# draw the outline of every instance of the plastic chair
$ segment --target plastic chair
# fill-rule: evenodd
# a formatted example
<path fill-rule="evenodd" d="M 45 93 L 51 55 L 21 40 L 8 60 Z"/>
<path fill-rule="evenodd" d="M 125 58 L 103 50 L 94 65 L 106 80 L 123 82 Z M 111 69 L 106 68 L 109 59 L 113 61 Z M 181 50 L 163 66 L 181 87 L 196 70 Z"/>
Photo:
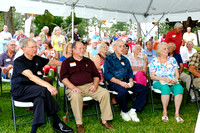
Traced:
<path fill-rule="evenodd" d="M 191 82 L 189 91 L 189 95 L 191 90 L 192 91 L 194 92 L 195 99 L 195 103 L 196 101 L 198 111 L 200 111 L 200 107 L 199 106 L 197 93 L 199 93 L 200 95 L 200 89 L 195 88 L 193 84 L 194 76 L 190 73 L 191 78 Z"/>
<path fill-rule="evenodd" d="M 2 83 L 5 82 L 9 83 L 10 81 L 10 79 L 4 79 L 2 76 L 2 69 L 0 67 L 0 75 L 1 73 L 0 83 L 1 95 L 2 97 L 3 95 L 3 90 Z"/>
<path fill-rule="evenodd" d="M 95 103 L 95 109 L 96 113 L 93 113 L 83 114 L 83 116 L 87 116 L 96 115 L 99 121 L 98 105 L 98 102 L 93 99 L 94 98 L 87 96 L 89 97 L 83 97 L 83 102 L 94 101 Z M 70 99 L 67 95 L 68 94 L 64 93 L 65 97 L 66 108 L 67 110 L 66 109 L 67 113 L 66 112 L 67 116 L 67 120 L 69 123 L 69 118 L 73 118 L 75 116 L 70 116 L 69 113 L 69 107 L 68 106 Z M 65 89 L 63 90 L 66 90 L 66 87 L 64 87 Z"/>

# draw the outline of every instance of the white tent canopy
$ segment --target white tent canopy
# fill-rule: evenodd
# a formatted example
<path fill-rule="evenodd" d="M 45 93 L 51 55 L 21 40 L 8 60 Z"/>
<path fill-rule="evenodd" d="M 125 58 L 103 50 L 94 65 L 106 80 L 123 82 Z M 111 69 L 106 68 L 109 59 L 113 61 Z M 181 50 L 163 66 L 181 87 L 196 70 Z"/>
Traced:
<path fill-rule="evenodd" d="M 0 0 L 0 11 L 8 11 L 11 6 L 15 6 L 16 12 L 25 13 L 43 14 L 45 9 L 49 10 L 50 13 L 55 16 L 69 16 L 71 12 L 71 8 L 74 7 L 74 11 L 77 17 L 86 18 L 91 18 L 95 16 L 99 19 L 104 20 L 108 20 L 115 19 L 118 21 L 126 22 L 130 19 L 133 19 L 133 22 L 157 22 L 160 18 L 160 22 L 164 22 L 167 17 L 171 21 L 185 21 L 189 15 L 194 20 L 199 20 L 200 16 L 200 0 L 177 0 L 179 1 L 173 0 Z"/>

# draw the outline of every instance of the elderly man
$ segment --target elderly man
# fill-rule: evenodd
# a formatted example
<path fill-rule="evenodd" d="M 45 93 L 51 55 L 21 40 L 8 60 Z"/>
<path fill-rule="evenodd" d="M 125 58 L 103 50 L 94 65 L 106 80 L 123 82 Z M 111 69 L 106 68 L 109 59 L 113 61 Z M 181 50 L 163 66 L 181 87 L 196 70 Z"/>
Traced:
<path fill-rule="evenodd" d="M 100 42 L 101 37 L 100 37 L 98 32 L 95 32 L 95 35 L 91 38 L 94 39 L 98 39 Z"/>
<path fill-rule="evenodd" d="M 53 130 L 65 133 L 73 132 L 73 130 L 65 125 L 59 118 L 56 113 L 60 110 L 59 106 L 58 105 L 52 96 L 55 96 L 57 93 L 57 89 L 47 82 L 43 80 L 39 74 L 38 75 L 38 71 L 42 71 L 42 69 L 46 64 L 53 65 L 61 65 L 61 62 L 59 61 L 54 60 L 50 60 L 37 56 L 37 46 L 36 42 L 32 39 L 28 38 L 24 38 L 20 40 L 20 45 L 24 52 L 24 54 L 16 59 L 14 62 L 14 66 L 13 73 L 11 80 L 11 96 L 12 94 L 14 100 L 25 102 L 33 102 L 34 104 L 33 117 L 31 133 L 36 133 L 36 132 L 38 128 L 39 127 L 46 122 L 45 117 L 45 111 L 47 115 L 48 116 L 52 116 L 54 121 L 53 126 Z"/>
<path fill-rule="evenodd" d="M 173 43 L 168 43 L 168 47 L 169 55 L 170 56 L 175 58 L 179 66 L 179 70 L 178 68 L 180 76 L 179 78 L 183 81 L 186 82 L 186 87 L 189 92 L 190 87 L 191 79 L 190 75 L 187 74 L 183 72 L 184 68 L 183 62 L 180 54 L 179 53 L 175 53 L 176 45 Z M 192 102 L 194 102 L 195 101 L 194 92 L 190 91 L 191 101 Z"/>
<path fill-rule="evenodd" d="M 109 86 L 108 86 L 110 90 L 118 92 L 118 94 L 116 97 L 119 103 L 121 110 L 121 114 L 122 118 L 126 121 L 130 121 L 131 119 L 136 122 L 140 121 L 138 117 L 137 118 L 136 110 L 141 111 L 144 105 L 146 98 L 148 90 L 148 88 L 140 84 L 136 83 L 133 82 L 134 77 L 132 69 L 130 63 L 128 59 L 122 55 L 125 47 L 125 44 L 123 40 L 119 39 L 118 39 L 114 45 L 114 50 L 115 52 L 106 57 L 104 64 L 104 78 L 109 82 Z M 128 89 L 129 90 L 136 93 L 137 93 L 135 102 L 130 110 L 131 111 L 128 111 L 127 102 Z"/>
<path fill-rule="evenodd" d="M 147 41 L 146 44 L 146 48 L 148 48 L 144 50 L 140 53 L 146 54 L 148 59 L 148 63 L 150 63 L 153 58 L 157 56 L 156 51 L 157 50 L 153 50 L 153 45 L 152 41 Z"/>
<path fill-rule="evenodd" d="M 42 43 L 46 40 L 48 39 L 48 35 L 47 35 L 49 31 L 49 28 L 46 26 L 45 25 L 42 29 L 42 30 L 39 35 L 40 39 L 41 37 Z"/>
<path fill-rule="evenodd" d="M 94 39 L 90 42 L 92 43 L 92 47 L 87 49 L 87 52 L 91 53 L 93 57 L 97 54 L 97 48 L 98 40 L 96 39 Z"/>
<path fill-rule="evenodd" d="M 81 37 L 82 36 L 78 33 L 78 29 L 75 28 L 74 31 L 74 41 L 80 41 Z"/>
<path fill-rule="evenodd" d="M 43 51 L 45 48 L 42 41 L 43 40 L 39 37 L 38 37 L 36 38 L 37 50 L 37 54 L 40 54 L 42 50 Z"/>
<path fill-rule="evenodd" d="M 136 43 L 137 39 L 137 36 L 134 34 L 133 33 L 131 29 L 129 32 L 128 38 L 131 38 L 132 42 L 135 43 Z"/>
<path fill-rule="evenodd" d="M 8 27 L 9 26 L 5 25 L 3 26 L 3 30 L 0 34 L 0 38 L 2 38 L 3 47 L 4 51 L 4 53 L 7 49 L 6 45 L 8 41 L 12 39 L 12 37 L 11 33 L 8 32 Z"/>
<path fill-rule="evenodd" d="M 165 42 L 169 43 L 170 42 L 175 43 L 176 47 L 176 48 L 175 52 L 178 53 L 180 53 L 180 49 L 182 42 L 183 37 L 182 39 L 182 32 L 181 34 L 183 26 L 181 23 L 177 23 L 174 25 L 174 29 L 173 29 L 167 33 L 165 40 Z"/>
<path fill-rule="evenodd" d="M 200 61 L 199 63 L 200 59 L 200 54 L 198 53 L 197 53 L 193 54 L 193 55 L 190 59 L 189 63 L 188 67 L 189 65 L 189 72 L 191 72 L 194 76 L 195 77 L 193 82 L 193 86 L 194 84 L 195 88 L 200 89 Z M 200 100 L 200 97 L 198 97 L 198 100 Z"/>
<path fill-rule="evenodd" d="M 82 43 L 80 42 L 75 42 L 72 44 L 73 54 L 70 58 L 69 58 L 63 61 L 61 68 L 60 75 L 61 79 L 60 80 L 64 83 L 67 88 L 66 92 L 70 99 L 71 106 L 75 119 L 78 133 L 83 133 L 84 129 L 82 119 L 82 117 L 83 97 L 88 96 L 92 97 L 94 100 L 99 101 L 100 105 L 101 115 L 101 123 L 105 128 L 113 130 L 115 128 L 106 121 L 114 119 L 113 118 L 113 117 L 110 104 L 110 95 L 108 91 L 98 86 L 100 79 L 100 75 L 97 69 L 92 61 L 88 58 L 84 57 L 84 47 Z"/>
<path fill-rule="evenodd" d="M 8 40 L 7 47 L 7 51 L 1 54 L 0 57 L 0 68 L 2 69 L 3 77 L 3 78 L 7 79 L 5 78 L 10 78 L 9 73 L 9 72 L 13 67 L 14 61 L 14 57 L 16 53 L 15 51 L 16 49 L 16 44 L 14 40 L 10 40 L 9 42 Z"/>

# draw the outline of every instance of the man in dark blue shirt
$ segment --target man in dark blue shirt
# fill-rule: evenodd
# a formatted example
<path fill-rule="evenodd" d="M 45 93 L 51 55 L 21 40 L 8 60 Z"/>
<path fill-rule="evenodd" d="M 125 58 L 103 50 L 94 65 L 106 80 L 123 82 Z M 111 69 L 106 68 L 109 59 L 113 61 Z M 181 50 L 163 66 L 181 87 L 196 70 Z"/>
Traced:
<path fill-rule="evenodd" d="M 189 90 L 191 81 L 191 77 L 187 74 L 183 72 L 184 68 L 182 59 L 180 54 L 179 53 L 175 53 L 176 45 L 174 43 L 170 42 L 169 44 L 168 42 L 168 46 L 169 56 L 171 56 L 175 58 L 179 66 L 179 70 L 180 78 L 182 81 L 186 82 L 186 87 L 189 92 Z M 194 93 L 193 91 L 190 91 L 191 101 L 194 102 L 195 102 L 195 98 Z"/>
<path fill-rule="evenodd" d="M 115 91 L 119 94 L 116 97 L 119 103 L 121 110 L 121 114 L 122 118 L 126 121 L 130 121 L 131 119 L 136 122 L 140 121 L 137 116 L 136 111 L 141 111 L 144 105 L 146 98 L 148 90 L 149 89 L 145 86 L 133 82 L 134 77 L 132 69 L 130 63 L 128 59 L 122 55 L 125 47 L 125 43 L 122 39 L 118 39 L 114 45 L 113 47 L 115 52 L 112 54 L 106 57 L 104 64 L 104 76 L 105 80 L 109 81 L 109 85 L 108 87 L 111 91 Z M 137 93 L 135 102 L 130 110 L 131 111 L 128 111 L 127 104 L 127 100 L 128 90 Z"/>

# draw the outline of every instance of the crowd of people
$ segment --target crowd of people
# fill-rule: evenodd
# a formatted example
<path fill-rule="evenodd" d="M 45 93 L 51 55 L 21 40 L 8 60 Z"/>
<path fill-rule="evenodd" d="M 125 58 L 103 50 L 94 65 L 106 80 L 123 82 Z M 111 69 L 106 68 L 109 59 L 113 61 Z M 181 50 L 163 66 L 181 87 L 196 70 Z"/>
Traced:
<path fill-rule="evenodd" d="M 191 28 L 187 27 L 187 32 L 182 36 L 181 32 L 183 27 L 182 23 L 176 23 L 173 29 L 166 34 L 163 35 L 160 43 L 156 44 L 152 37 L 145 43 L 130 30 L 128 36 L 124 30 L 121 35 L 117 32 L 111 39 L 106 31 L 101 39 L 97 31 L 91 39 L 80 41 L 82 39 L 76 28 L 74 31 L 74 41 L 67 41 L 67 38 L 62 34 L 61 30 L 58 26 L 53 29 L 52 36 L 48 36 L 49 28 L 44 26 L 40 34 L 28 37 L 24 35 L 23 30 L 19 30 L 13 37 L 8 31 L 8 27 L 4 25 L 3 30 L 0 34 L 0 66 L 3 78 L 11 78 L 12 82 L 11 87 L 11 94 L 14 99 L 20 101 L 29 101 L 34 103 L 34 111 L 31 133 L 35 133 L 40 126 L 45 123 L 45 112 L 54 119 L 53 129 L 62 132 L 73 132 L 73 130 L 62 122 L 57 115 L 60 108 L 53 98 L 57 93 L 57 89 L 52 85 L 52 81 L 47 76 L 50 69 L 54 70 L 56 77 L 56 66 L 59 66 L 60 81 L 67 87 L 66 93 L 70 100 L 71 106 L 76 123 L 77 133 L 84 133 L 84 128 L 82 119 L 83 97 L 88 96 L 99 102 L 101 114 L 101 125 L 110 130 L 116 129 L 110 122 L 113 118 L 110 101 L 114 104 L 118 103 L 121 110 L 120 114 L 123 120 L 128 121 L 141 122 L 137 115 L 137 111 L 142 111 L 145 104 L 148 92 L 147 79 L 148 74 L 153 82 L 153 87 L 161 91 L 161 100 L 163 108 L 162 120 L 165 122 L 169 121 L 167 110 L 171 91 L 174 95 L 175 109 L 175 118 L 178 123 L 183 123 L 184 121 L 179 114 L 183 96 L 184 89 L 179 82 L 179 79 L 186 82 L 186 87 L 189 92 L 191 80 L 190 76 L 182 70 L 187 69 L 195 76 L 194 83 L 195 88 L 200 88 L 200 64 L 199 62 L 200 56 L 194 48 L 194 37 L 191 33 Z M 132 107 L 128 110 L 127 101 L 128 90 L 136 93 L 136 97 Z M 119 93 L 111 98 L 108 90 L 98 85 L 103 82 L 107 81 L 109 90 Z M 194 92 L 190 91 L 191 100 L 195 101 Z M 12 77 L 9 77 L 10 70 L 13 70 Z M 186 46 L 181 45 L 186 44 Z"/>

